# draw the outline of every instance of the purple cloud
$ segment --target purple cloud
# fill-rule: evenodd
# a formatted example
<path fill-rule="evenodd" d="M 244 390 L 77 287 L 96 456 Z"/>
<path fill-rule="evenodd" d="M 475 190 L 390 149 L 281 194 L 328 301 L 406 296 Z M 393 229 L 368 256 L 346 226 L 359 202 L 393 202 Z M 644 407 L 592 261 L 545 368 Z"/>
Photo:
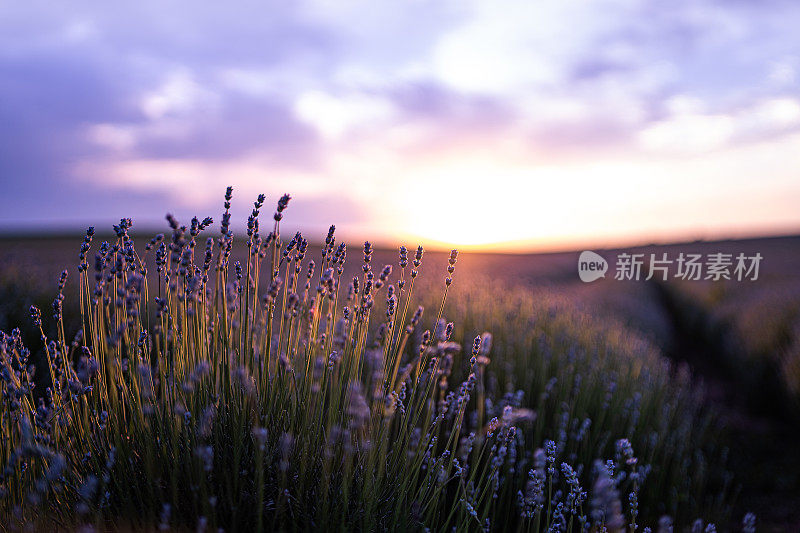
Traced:
<path fill-rule="evenodd" d="M 232 181 L 245 194 L 290 189 L 310 207 L 297 209 L 314 229 L 338 221 L 355 226 L 370 223 L 389 233 L 403 209 L 403 201 L 382 211 L 370 208 L 401 181 L 423 182 L 432 174 L 446 180 L 454 160 L 494 156 L 497 168 L 507 163 L 527 168 L 613 158 L 676 157 L 769 142 L 783 147 L 786 138 L 800 130 L 796 96 L 800 83 L 800 6 L 788 1 L 753 2 L 683 1 L 666 4 L 623 0 L 537 3 L 503 0 L 491 7 L 482 2 L 449 5 L 373 3 L 331 7 L 322 2 L 281 3 L 248 1 L 230 5 L 146 2 L 61 7 L 9 4 L 0 7 L 0 175 L 5 193 L 0 197 L 0 227 L 112 220 L 122 214 L 139 216 L 149 224 L 160 220 L 164 207 L 176 204 L 181 215 L 217 212 L 216 192 Z M 719 180 L 709 170 L 697 180 Z M 213 192 L 203 195 L 186 193 L 206 188 Z"/>

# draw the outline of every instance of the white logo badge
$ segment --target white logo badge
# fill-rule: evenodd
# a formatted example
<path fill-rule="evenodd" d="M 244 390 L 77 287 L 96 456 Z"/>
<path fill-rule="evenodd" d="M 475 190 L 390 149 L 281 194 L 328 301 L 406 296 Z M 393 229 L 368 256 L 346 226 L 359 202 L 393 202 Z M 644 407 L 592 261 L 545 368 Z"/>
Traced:
<path fill-rule="evenodd" d="M 603 257 L 592 251 L 584 251 L 579 255 L 578 266 L 578 271 L 580 279 L 584 282 L 591 282 L 604 277 L 608 269 L 608 263 Z"/>

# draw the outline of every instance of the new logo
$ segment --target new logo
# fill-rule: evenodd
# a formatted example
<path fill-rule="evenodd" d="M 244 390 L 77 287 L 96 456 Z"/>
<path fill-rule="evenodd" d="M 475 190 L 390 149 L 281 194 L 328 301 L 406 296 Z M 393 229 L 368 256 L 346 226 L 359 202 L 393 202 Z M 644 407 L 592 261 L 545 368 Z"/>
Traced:
<path fill-rule="evenodd" d="M 578 266 L 578 271 L 581 281 L 588 283 L 604 277 L 608 269 L 608 263 L 603 257 L 592 251 L 584 251 L 579 255 Z"/>

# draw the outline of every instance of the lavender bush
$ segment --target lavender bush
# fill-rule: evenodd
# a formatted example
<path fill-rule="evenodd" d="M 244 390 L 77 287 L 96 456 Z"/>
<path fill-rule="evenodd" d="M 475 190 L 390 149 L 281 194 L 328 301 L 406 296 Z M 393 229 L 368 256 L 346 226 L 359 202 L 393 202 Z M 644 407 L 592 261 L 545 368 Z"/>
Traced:
<path fill-rule="evenodd" d="M 374 267 L 372 245 L 365 242 L 359 272 L 350 278 L 345 267 L 346 249 L 331 230 L 316 254 L 299 232 L 286 240 L 280 226 L 291 197 L 280 197 L 269 234 L 261 235 L 259 221 L 265 198 L 259 196 L 248 219 L 245 258 L 235 260 L 228 187 L 219 237 L 200 238 L 214 221 L 193 219 L 187 228 L 168 215 L 171 235 L 154 237 L 140 254 L 132 244 L 130 218 L 113 227 L 117 238 L 100 244 L 92 258 L 94 230 L 89 229 L 79 251 L 78 279 L 81 326 L 74 338 L 66 335 L 62 305 L 67 272 L 61 276 L 52 309 L 55 336 L 45 335 L 45 313 L 33 306 L 30 317 L 40 333 L 44 364 L 38 364 L 17 330 L 0 335 L 0 388 L 3 397 L 0 504 L 9 528 L 158 528 L 246 530 L 285 529 L 611 531 L 636 530 L 646 521 L 662 532 L 692 522 L 701 511 L 709 519 L 724 519 L 730 508 L 728 482 L 711 419 L 686 379 L 676 381 L 653 349 L 621 328 L 605 326 L 558 305 L 557 296 L 542 298 L 467 279 L 464 299 L 449 305 L 459 253 L 452 251 L 438 284 L 419 277 L 424 250 L 400 248 L 395 266 Z"/>

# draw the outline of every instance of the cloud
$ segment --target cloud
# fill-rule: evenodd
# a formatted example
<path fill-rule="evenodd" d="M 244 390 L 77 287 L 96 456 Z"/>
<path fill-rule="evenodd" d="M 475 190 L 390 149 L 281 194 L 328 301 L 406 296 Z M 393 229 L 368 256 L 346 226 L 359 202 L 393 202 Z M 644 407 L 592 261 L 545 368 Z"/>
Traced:
<path fill-rule="evenodd" d="M 639 135 L 639 142 L 644 149 L 682 153 L 703 152 L 722 147 L 730 140 L 735 130 L 734 120 L 731 116 L 721 115 L 682 114 L 654 124 L 643 130 Z"/>
<path fill-rule="evenodd" d="M 336 140 L 349 131 L 362 125 L 370 125 L 374 127 L 380 127 L 391 121 L 395 114 L 394 106 L 387 99 L 365 94 L 352 94 L 342 97 L 333 96 L 319 91 L 309 91 L 299 95 L 294 105 L 294 112 L 299 119 L 313 126 L 324 138 Z"/>
<path fill-rule="evenodd" d="M 261 2 L 250 0 L 224 5 L 149 1 L 111 5 L 78 2 L 67 7 L 7 3 L 0 6 L 0 173 L 6 193 L 0 200 L 0 225 L 16 220 L 91 219 L 92 205 L 103 203 L 104 214 L 132 204 L 147 217 L 160 217 L 161 207 L 176 203 L 188 212 L 216 208 L 218 192 L 230 181 L 243 196 L 285 189 L 328 208 L 308 211 L 310 225 L 321 225 L 342 216 L 375 232 L 410 231 L 409 217 L 424 219 L 429 210 L 414 215 L 411 189 L 434 190 L 467 201 L 487 197 L 486 187 L 525 190 L 558 197 L 598 193 L 581 175 L 599 167 L 635 175 L 622 161 L 634 162 L 641 183 L 653 183 L 655 170 L 639 158 L 652 158 L 665 168 L 689 154 L 709 164 L 690 167 L 697 182 L 720 184 L 717 153 L 740 154 L 743 169 L 754 147 L 781 146 L 775 153 L 788 159 L 785 142 L 800 129 L 798 60 L 800 8 L 795 2 L 771 0 L 767 3 L 680 0 L 666 4 L 634 0 L 517 0 L 450 2 Z M 561 216 L 542 204 L 543 217 L 534 221 L 556 233 Z M 514 197 L 522 219 L 513 221 L 515 238 L 530 228 L 524 201 Z M 660 200 L 627 180 L 632 197 L 650 205 Z M 789 191 L 787 183 L 767 177 L 764 186 Z M 462 221 L 472 220 L 470 208 L 458 207 Z"/>
<path fill-rule="evenodd" d="M 209 107 L 213 108 L 219 105 L 219 97 L 213 92 L 202 87 L 191 75 L 186 69 L 179 69 L 169 74 L 162 85 L 156 89 L 144 95 L 140 103 L 141 109 L 146 117 L 151 120 L 158 120 L 168 116 L 185 115 L 200 111 L 207 111 Z"/>
<path fill-rule="evenodd" d="M 503 0 L 499 2 L 488 3 L 477 1 L 468 3 L 469 14 L 462 24 L 444 33 L 434 48 L 432 65 L 434 76 L 456 90 L 505 95 L 525 93 L 540 87 L 561 84 L 569 75 L 571 70 L 608 32 L 625 25 L 637 3 L 613 0 L 589 1 L 578 0 L 529 2 L 521 0 Z"/>
<path fill-rule="evenodd" d="M 674 111 L 669 117 L 648 126 L 639 133 L 638 140 L 643 149 L 673 153 L 700 153 L 720 148 L 736 142 L 752 142 L 776 136 L 800 129 L 800 102 L 796 99 L 785 97 L 762 100 L 744 108 L 727 113 L 704 113 L 700 111 L 701 104 L 694 100 L 678 98 L 668 106 Z"/>

